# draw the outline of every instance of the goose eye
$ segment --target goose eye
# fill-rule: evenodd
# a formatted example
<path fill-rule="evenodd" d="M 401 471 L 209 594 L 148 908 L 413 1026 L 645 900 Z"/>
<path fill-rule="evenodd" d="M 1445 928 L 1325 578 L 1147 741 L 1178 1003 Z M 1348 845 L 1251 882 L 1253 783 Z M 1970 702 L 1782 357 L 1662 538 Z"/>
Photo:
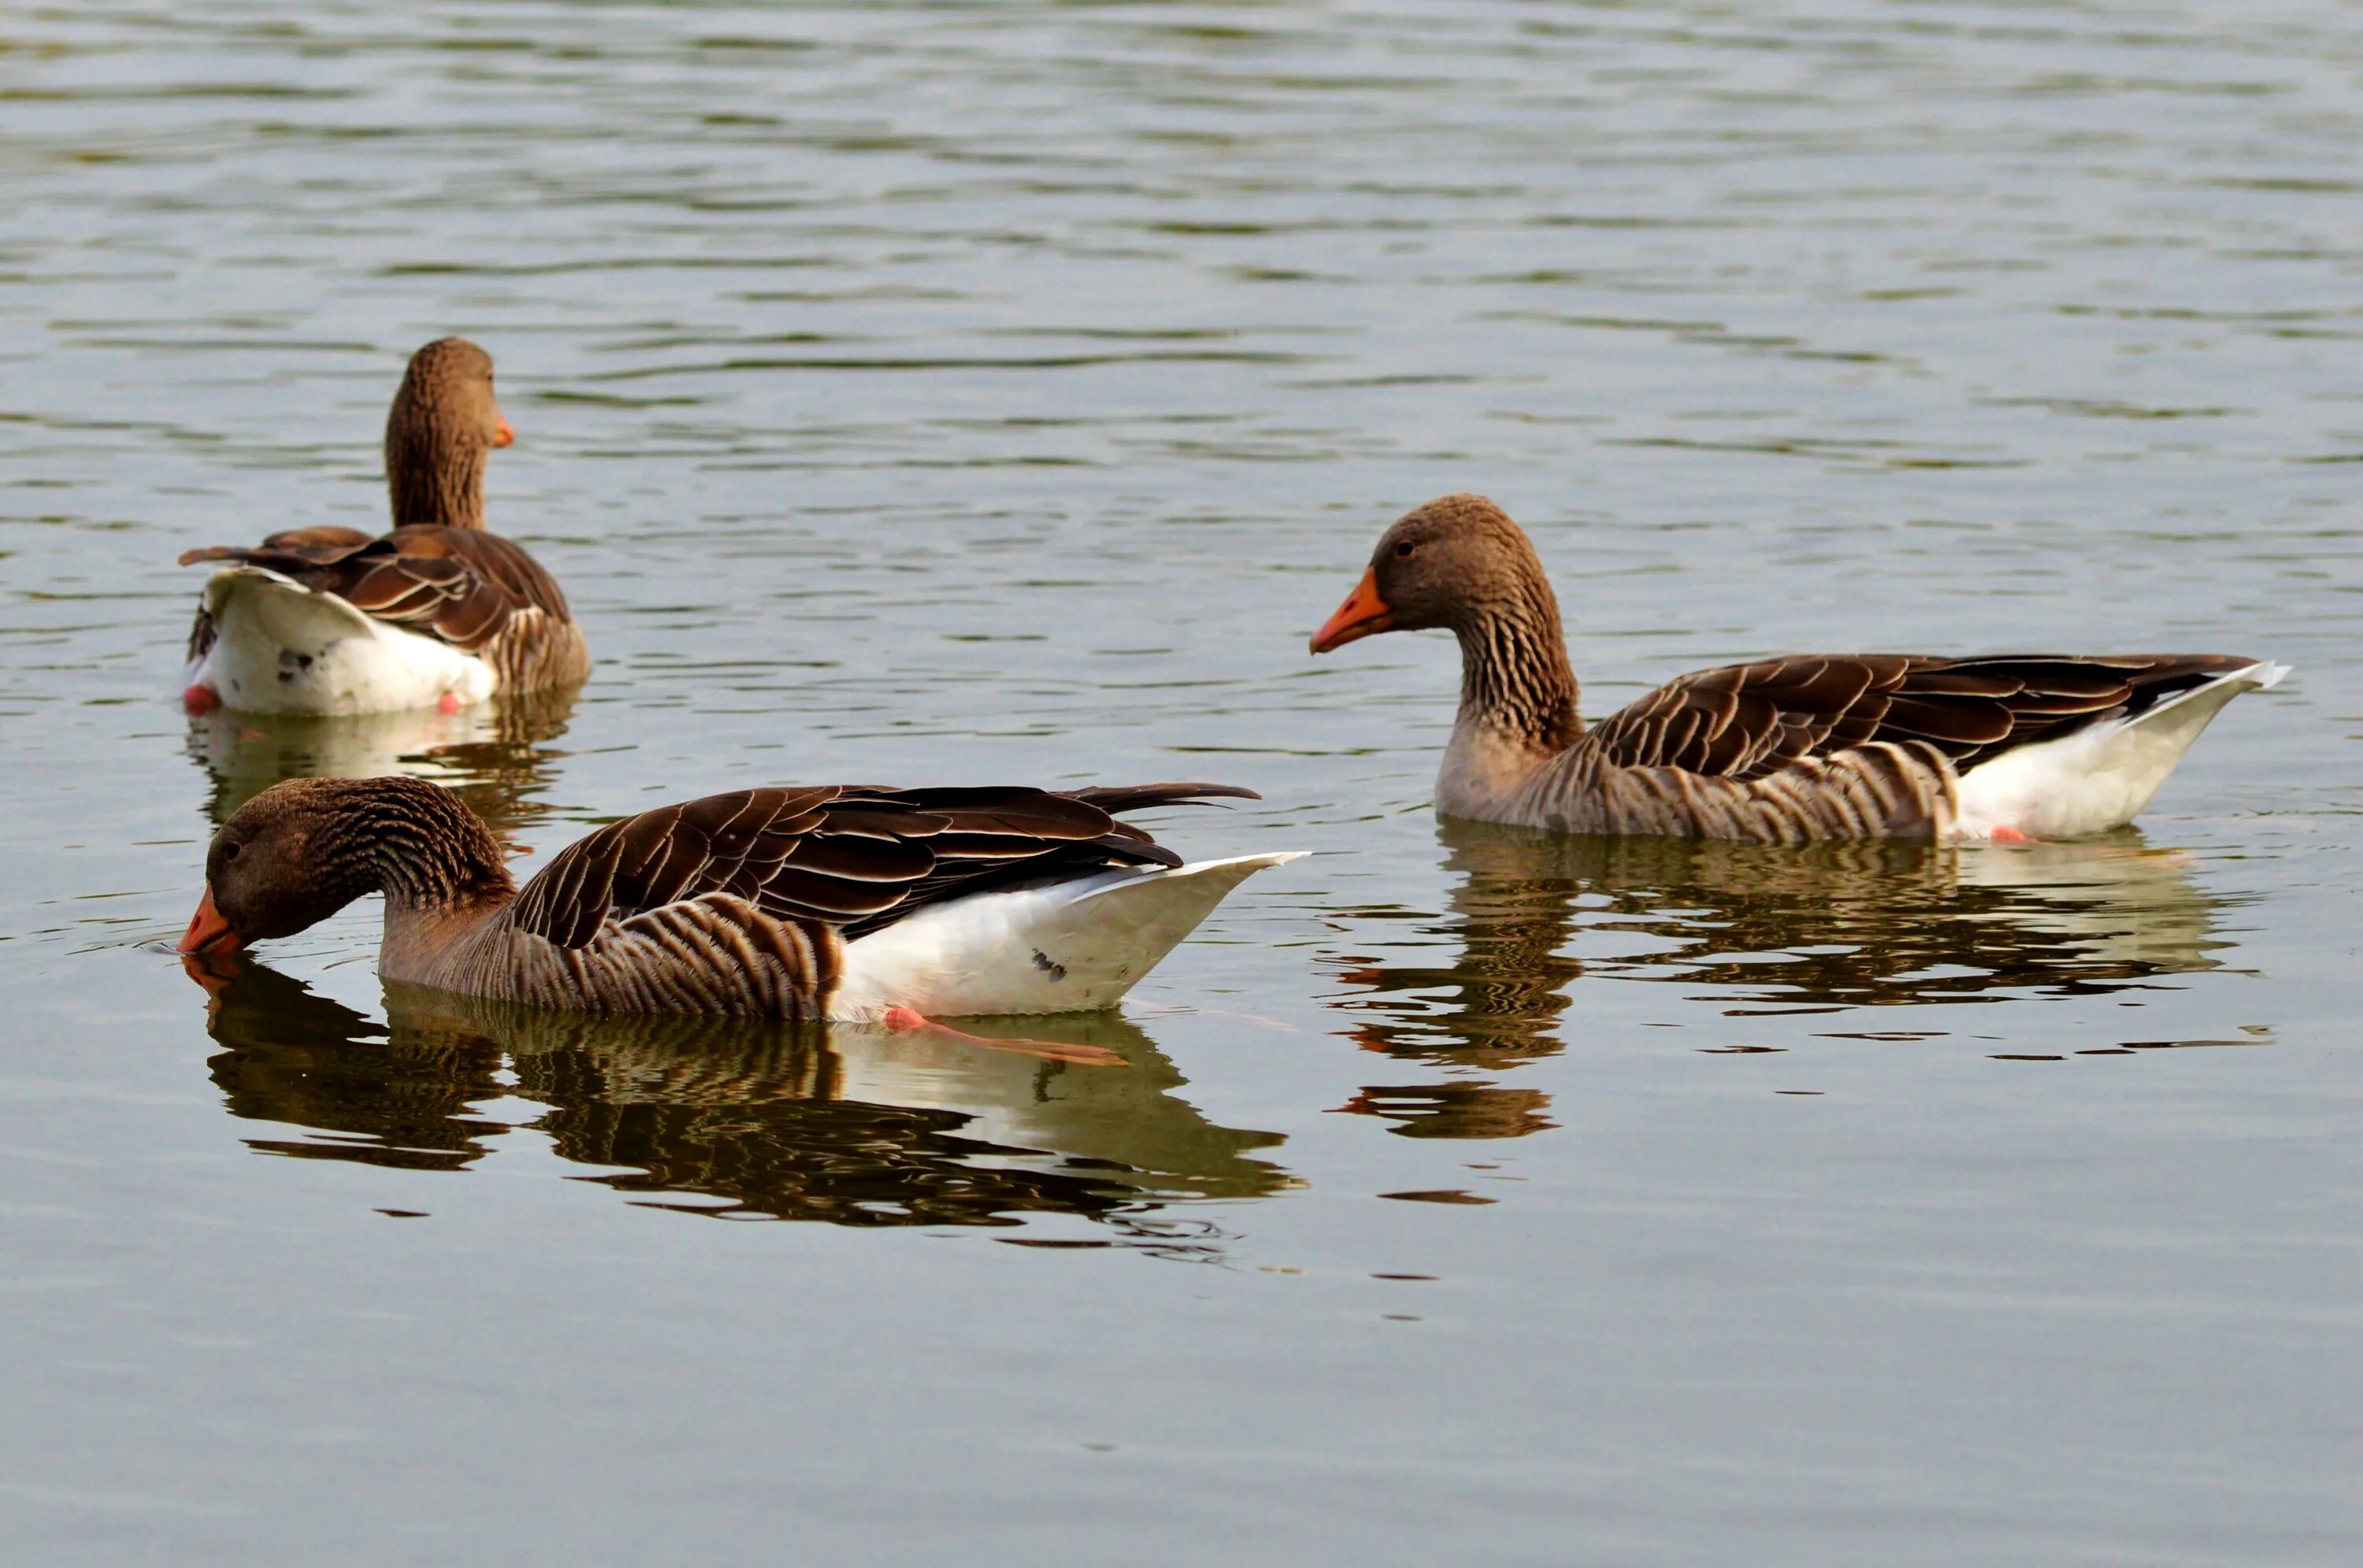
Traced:
<path fill-rule="evenodd" d="M 1412 556 L 1415 552 L 1416 545 L 1411 541 L 1402 541 L 1397 544 L 1394 553 L 1399 558 Z"/>
<path fill-rule="evenodd" d="M 241 846 L 239 843 L 233 841 L 225 845 L 223 850 L 223 858 L 227 861 L 235 860 L 239 856 Z"/>

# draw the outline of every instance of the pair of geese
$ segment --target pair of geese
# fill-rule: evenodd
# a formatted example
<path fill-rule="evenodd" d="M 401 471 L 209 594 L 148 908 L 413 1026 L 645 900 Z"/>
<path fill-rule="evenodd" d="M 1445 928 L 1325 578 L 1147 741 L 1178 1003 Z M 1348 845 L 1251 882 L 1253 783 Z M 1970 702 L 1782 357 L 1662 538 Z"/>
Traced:
<path fill-rule="evenodd" d="M 450 791 L 412 778 L 289 779 L 232 814 L 208 847 L 205 894 L 179 946 L 202 955 L 303 931 L 371 892 L 384 894 L 383 977 L 511 1002 L 599 1011 L 711 1013 L 922 1025 L 935 1016 L 1079 1010 L 1112 1006 L 1249 874 L 1297 856 L 1273 853 L 1186 864 L 1121 813 L 1253 791 L 1198 782 L 1091 789 L 811 787 L 747 790 L 691 801 L 613 823 L 567 848 L 520 889 L 492 834 Z M 1451 629 L 1462 647 L 1462 700 L 1437 783 L 1439 812 L 1555 832 L 1693 836 L 1780 845 L 1830 839 L 2010 840 L 2087 835 L 2128 823 L 2223 704 L 2286 673 L 2273 663 L 2230 656 L 1808 656 L 1732 666 L 1683 676 L 1593 726 L 1581 720 L 1556 599 L 1525 534 L 1488 500 L 1452 494 L 1417 508 L 1385 531 L 1358 587 L 1310 642 L 1316 655 L 1387 630 Z M 256 547 L 192 550 L 182 562 L 218 561 L 191 636 L 187 707 L 319 714 L 468 705 L 495 694 L 579 683 L 590 672 L 586 644 L 556 583 L 521 547 L 483 530 L 483 480 L 489 453 L 515 439 L 495 402 L 490 356 L 463 339 L 442 339 L 414 356 L 389 417 L 384 453 L 396 528 L 377 537 L 330 526 L 281 532 Z"/>

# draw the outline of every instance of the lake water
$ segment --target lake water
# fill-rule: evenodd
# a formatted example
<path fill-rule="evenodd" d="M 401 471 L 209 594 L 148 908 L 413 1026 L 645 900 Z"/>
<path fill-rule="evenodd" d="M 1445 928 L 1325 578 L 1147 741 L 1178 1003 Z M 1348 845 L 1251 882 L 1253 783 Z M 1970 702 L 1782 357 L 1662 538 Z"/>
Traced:
<path fill-rule="evenodd" d="M 2356 1562 L 2363 1262 L 2362 922 L 2363 11 L 2231 5 L 739 6 L 523 4 L 170 6 L 128 1 L 0 12 L 0 725 L 7 757 L 0 934 L 0 1542 L 11 1561 L 2289 1563 Z M 286 773 L 400 767 L 453 782 L 521 848 L 544 856 L 604 817 L 753 782 L 1231 780 L 1264 801 L 1152 819 L 1185 853 L 1318 852 L 1244 889 L 1123 1010 L 1029 1030 L 1110 1046 L 1132 1066 L 1096 1069 L 875 1035 L 470 1019 L 378 985 L 373 906 L 266 949 L 213 1007 L 172 955 L 218 815 Z M 1436 822 L 1427 801 L 1456 688 L 1449 639 L 1401 636 L 1305 657 L 1388 520 L 1453 489 L 1484 490 L 1530 526 L 1561 591 L 1592 713 L 1699 665 L 1808 648 L 2212 648 L 2280 657 L 2297 676 L 2225 712 L 2135 831 L 2094 845 L 1805 852 L 1547 840 Z M 599 662 L 580 701 L 549 709 L 316 727 L 183 718 L 172 698 L 197 578 L 176 553 L 296 524 L 383 519 L 376 439 L 405 353 L 446 332 L 490 348 L 519 443 L 493 460 L 490 513 L 567 584 Z"/>

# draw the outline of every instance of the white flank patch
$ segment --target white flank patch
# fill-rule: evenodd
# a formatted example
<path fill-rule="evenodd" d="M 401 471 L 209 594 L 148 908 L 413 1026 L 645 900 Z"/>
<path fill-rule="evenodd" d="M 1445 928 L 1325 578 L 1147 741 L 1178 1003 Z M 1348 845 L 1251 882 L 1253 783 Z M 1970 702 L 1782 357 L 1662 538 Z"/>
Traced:
<path fill-rule="evenodd" d="M 1998 826 L 2044 840 L 2086 836 L 2126 824 L 2147 805 L 2183 755 L 2220 709 L 2242 692 L 2271 687 L 2289 672 L 2288 667 L 2264 660 L 2168 699 L 2134 720 L 2093 723 L 2065 737 L 2011 750 L 1969 772 L 1960 781 L 1959 809 L 1954 838 L 1988 840 Z"/>
<path fill-rule="evenodd" d="M 486 662 L 436 639 L 377 621 L 332 593 L 316 592 L 269 569 L 243 564 L 220 569 L 206 584 L 204 597 L 216 634 L 212 648 L 184 672 L 183 686 L 205 685 L 214 690 L 227 709 L 257 712 L 317 714 L 372 713 L 437 706 L 447 693 L 470 705 L 489 697 L 497 682 Z"/>
<path fill-rule="evenodd" d="M 1204 861 L 1170 869 L 1113 870 L 1092 877 L 986 892 L 926 909 L 850 944 L 828 1014 L 839 1021 L 875 1021 L 889 1009 L 902 1006 L 929 1017 L 1093 1010 L 1113 1006 L 1250 874 L 1302 856 L 1304 851 Z"/>

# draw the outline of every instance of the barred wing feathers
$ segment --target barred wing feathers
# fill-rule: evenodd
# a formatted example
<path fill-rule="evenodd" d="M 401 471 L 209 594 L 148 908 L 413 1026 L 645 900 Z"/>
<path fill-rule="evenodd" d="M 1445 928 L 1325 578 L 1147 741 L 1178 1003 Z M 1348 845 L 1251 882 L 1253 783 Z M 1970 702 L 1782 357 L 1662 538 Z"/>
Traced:
<path fill-rule="evenodd" d="M 1873 743 L 1923 744 L 1944 755 L 1961 774 L 2014 748 L 2058 738 L 2102 719 L 2136 717 L 2167 698 L 2253 665 L 2253 660 L 2224 655 L 2007 656 L 1954 658 L 1895 655 L 1822 655 L 1724 667 L 1683 677 L 1645 696 L 1597 725 L 1586 738 L 1613 767 L 1674 768 L 1697 775 L 1744 781 L 1763 778 L 1807 759 L 1822 759 Z"/>
<path fill-rule="evenodd" d="M 897 790 L 861 786 L 755 790 L 709 797 L 653 811 L 608 825 L 566 849 L 525 887 L 502 917 L 512 927 L 571 950 L 590 946 L 605 924 L 709 895 L 729 895 L 774 918 L 830 925 L 848 941 L 885 927 L 922 908 L 1019 883 L 1061 879 L 1120 867 L 1173 867 L 1181 859 L 1139 829 L 1115 821 L 1109 811 L 1248 792 L 1211 785 L 1163 785 L 1063 793 L 1020 788 Z"/>

